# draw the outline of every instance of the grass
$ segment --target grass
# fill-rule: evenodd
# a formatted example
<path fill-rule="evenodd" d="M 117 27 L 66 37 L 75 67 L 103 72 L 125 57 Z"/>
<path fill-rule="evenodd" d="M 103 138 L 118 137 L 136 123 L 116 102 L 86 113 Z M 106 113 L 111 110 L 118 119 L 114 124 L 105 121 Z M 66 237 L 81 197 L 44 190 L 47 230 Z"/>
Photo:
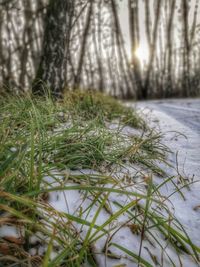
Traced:
<path fill-rule="evenodd" d="M 77 90 L 73 92 L 69 92 L 65 94 L 64 102 L 68 109 L 74 113 L 74 115 L 80 116 L 86 120 L 97 118 L 104 124 L 105 120 L 112 121 L 113 119 L 117 119 L 124 124 L 126 124 L 138 128 L 145 128 L 145 123 L 141 117 L 139 117 L 137 113 L 133 112 L 133 109 L 124 106 L 118 101 L 113 98 L 98 92 L 90 91 L 77 91 Z"/>
<path fill-rule="evenodd" d="M 116 100 L 98 93 L 76 91 L 66 93 L 63 101 L 53 102 L 51 98 L 11 97 L 0 98 L 0 136 L 1 140 L 0 151 L 0 227 L 7 225 L 14 226 L 22 231 L 21 238 L 9 239 L 9 236 L 0 238 L 0 266 L 31 266 L 98 266 L 98 255 L 106 254 L 108 258 L 119 259 L 120 255 L 125 253 L 130 260 L 144 266 L 154 266 L 155 262 L 161 260 L 152 256 L 151 249 L 151 244 L 155 244 L 167 258 L 172 266 L 176 266 L 175 262 L 167 252 L 163 243 L 166 239 L 169 244 L 179 254 L 187 254 L 198 262 L 200 249 L 192 243 L 185 230 L 170 211 L 160 192 L 161 187 L 173 180 L 168 178 L 164 180 L 161 185 L 154 185 L 151 178 L 155 175 L 163 176 L 164 172 L 159 166 L 158 162 L 162 162 L 167 164 L 164 151 L 170 152 L 161 142 L 161 136 L 151 131 L 140 116 L 133 110 L 124 106 Z M 140 245 L 138 251 L 133 251 L 114 242 L 115 236 L 122 227 L 129 227 L 134 237 L 140 236 Z M 76 201 L 81 203 L 74 213 L 70 212 L 66 198 L 71 191 L 79 197 Z M 56 209 L 48 203 L 52 194 L 58 198 L 64 195 L 65 211 Z M 131 175 L 127 173 L 122 178 L 118 168 L 125 169 L 128 165 L 133 164 L 137 171 Z M 126 126 L 135 127 L 140 134 L 129 135 L 124 131 Z M 105 240 L 105 246 L 101 251 L 97 251 L 95 244 L 101 239 Z M 149 246 L 148 257 L 143 257 L 144 244 Z M 124 216 L 126 220 L 120 225 L 113 223 Z M 83 168 L 97 171 L 94 173 L 82 173 Z M 109 127 L 112 123 L 119 126 L 114 130 Z M 45 248 L 42 253 L 38 253 L 40 247 Z M 103 213 L 104 221 L 100 223 Z M 37 239 L 35 243 L 30 240 Z M 141 181 L 137 182 L 139 176 Z"/>

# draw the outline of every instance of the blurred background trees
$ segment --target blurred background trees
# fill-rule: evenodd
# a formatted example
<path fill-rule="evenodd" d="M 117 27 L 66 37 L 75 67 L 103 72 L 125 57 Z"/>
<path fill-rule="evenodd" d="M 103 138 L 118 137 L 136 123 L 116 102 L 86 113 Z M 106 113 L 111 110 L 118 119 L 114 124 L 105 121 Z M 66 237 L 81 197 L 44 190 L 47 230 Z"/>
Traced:
<path fill-rule="evenodd" d="M 0 89 L 18 93 L 32 89 L 34 93 L 42 93 L 46 87 L 56 96 L 62 95 L 65 90 L 75 90 L 79 88 L 97 90 L 122 98 L 151 98 L 180 96 L 196 96 L 200 94 L 200 45 L 199 41 L 200 21 L 198 21 L 199 7 L 199 0 L 121 0 L 126 2 L 130 36 L 128 41 L 131 48 L 127 50 L 122 29 L 123 22 L 120 16 L 120 0 L 10 0 L 0 0 Z"/>
<path fill-rule="evenodd" d="M 129 11 L 131 38 L 132 58 L 132 63 L 136 79 L 143 82 L 137 82 L 137 90 L 139 98 L 143 98 L 179 97 L 196 96 L 200 94 L 200 82 L 199 78 L 200 68 L 199 60 L 200 50 L 199 41 L 200 19 L 198 22 L 199 6 L 199 0 L 146 0 L 142 1 L 138 0 L 129 0 Z M 138 42 L 138 35 L 140 39 Z M 141 34 L 143 38 L 141 39 Z"/>

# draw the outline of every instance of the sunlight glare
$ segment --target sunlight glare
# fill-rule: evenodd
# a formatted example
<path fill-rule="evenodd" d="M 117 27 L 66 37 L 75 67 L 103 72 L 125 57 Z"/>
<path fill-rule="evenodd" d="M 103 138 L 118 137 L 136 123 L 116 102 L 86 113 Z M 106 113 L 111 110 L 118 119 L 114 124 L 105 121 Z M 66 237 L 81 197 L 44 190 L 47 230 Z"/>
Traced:
<path fill-rule="evenodd" d="M 143 67 L 148 63 L 149 59 L 149 48 L 147 46 L 143 45 L 141 47 L 141 45 L 135 50 L 135 54 L 137 58 L 138 58 L 140 62 L 142 67 Z"/>

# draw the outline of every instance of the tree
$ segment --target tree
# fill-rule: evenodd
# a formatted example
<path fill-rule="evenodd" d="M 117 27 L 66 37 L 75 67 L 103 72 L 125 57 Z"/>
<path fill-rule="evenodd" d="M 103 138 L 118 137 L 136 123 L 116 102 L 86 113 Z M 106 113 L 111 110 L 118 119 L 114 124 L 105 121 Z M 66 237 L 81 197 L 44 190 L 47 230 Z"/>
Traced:
<path fill-rule="evenodd" d="M 94 1 L 90 1 L 90 3 L 88 11 L 86 18 L 85 29 L 84 27 L 83 37 L 81 42 L 81 46 L 79 59 L 77 71 L 75 78 L 74 84 L 74 88 L 76 89 L 80 86 L 82 70 L 83 68 L 84 58 L 86 50 L 87 40 L 89 33 L 92 18 L 93 10 Z"/>
<path fill-rule="evenodd" d="M 182 3 L 183 22 L 183 35 L 184 43 L 183 62 L 183 76 L 182 80 L 183 84 L 183 88 L 184 96 L 188 96 L 189 95 L 190 83 L 190 74 L 189 76 L 190 70 L 190 53 L 189 34 L 189 27 L 188 22 L 189 16 L 188 18 L 189 12 L 189 8 L 187 0 L 183 0 Z"/>
<path fill-rule="evenodd" d="M 66 40 L 69 29 L 68 28 L 68 14 L 70 7 L 70 0 L 51 0 L 47 9 L 46 20 L 46 26 L 43 39 L 43 43 L 42 56 L 32 90 L 34 94 L 44 94 L 46 91 L 45 87 L 50 91 L 53 96 L 58 97 L 62 95 L 65 84 L 65 66 L 64 68 L 65 60 Z"/>
<path fill-rule="evenodd" d="M 172 61 L 172 37 L 173 25 L 175 9 L 176 4 L 176 0 L 172 0 L 174 1 L 170 2 L 170 12 L 169 19 L 167 27 L 167 48 L 168 52 L 167 65 L 167 86 L 165 94 L 167 97 L 171 95 L 173 91 L 173 83 L 172 79 L 173 75 L 172 70 L 173 66 Z"/>
<path fill-rule="evenodd" d="M 135 52 L 138 47 L 139 43 L 139 17 L 138 15 L 139 11 L 138 0 L 134 2 L 131 0 L 128 1 L 129 19 L 130 33 L 131 49 L 131 53 L 132 59 L 131 59 L 133 67 L 134 74 L 136 82 L 137 95 L 140 99 L 141 96 L 142 88 L 143 87 L 142 82 L 141 68 L 139 60 L 136 55 Z"/>
<path fill-rule="evenodd" d="M 146 75 L 143 88 L 142 89 L 142 98 L 147 99 L 149 95 L 150 85 L 150 77 L 153 66 L 154 59 L 156 51 L 157 34 L 158 32 L 159 23 L 161 12 L 161 0 L 158 0 L 157 3 L 155 13 L 155 20 L 154 24 L 152 40 L 149 48 L 150 52 L 150 56 L 149 61 L 147 68 Z"/>

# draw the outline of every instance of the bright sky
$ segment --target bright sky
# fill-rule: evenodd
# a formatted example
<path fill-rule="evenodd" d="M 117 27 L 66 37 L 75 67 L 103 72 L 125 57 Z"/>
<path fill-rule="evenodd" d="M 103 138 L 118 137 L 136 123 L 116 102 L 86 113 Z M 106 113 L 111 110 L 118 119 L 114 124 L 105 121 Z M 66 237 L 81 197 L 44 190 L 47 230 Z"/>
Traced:
<path fill-rule="evenodd" d="M 119 0 L 119 15 L 121 23 L 121 26 L 124 37 L 125 44 L 129 58 L 131 58 L 131 50 L 130 39 L 129 26 L 128 7 L 128 0 Z M 136 52 L 136 56 L 140 59 L 142 65 L 147 61 L 149 56 L 148 49 L 146 43 L 145 45 L 146 41 L 145 33 L 143 28 L 141 28 L 140 39 L 141 37 L 142 43 L 138 48 Z M 140 22 L 142 24 L 144 19 L 143 10 L 143 1 L 141 1 Z"/>

